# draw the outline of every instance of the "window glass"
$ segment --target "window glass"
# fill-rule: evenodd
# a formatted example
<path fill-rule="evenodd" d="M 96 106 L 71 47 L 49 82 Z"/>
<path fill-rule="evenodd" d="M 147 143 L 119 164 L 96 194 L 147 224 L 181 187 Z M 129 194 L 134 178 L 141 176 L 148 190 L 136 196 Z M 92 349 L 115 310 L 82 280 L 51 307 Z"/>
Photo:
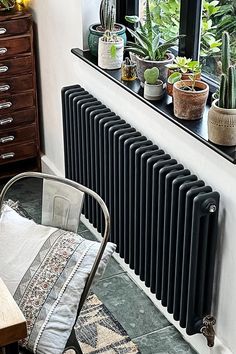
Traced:
<path fill-rule="evenodd" d="M 152 13 L 154 23 L 158 25 L 161 35 L 164 40 L 168 40 L 178 35 L 179 29 L 180 5 L 180 0 L 149 0 L 151 13 Z M 145 6 L 146 0 L 140 0 L 140 16 L 143 20 L 145 17 Z"/>
<path fill-rule="evenodd" d="M 221 38 L 223 31 L 228 31 L 230 35 L 231 42 L 232 58 L 233 63 L 236 63 L 236 2 L 231 0 L 203 0 L 202 30 L 200 52 L 200 58 L 202 65 L 202 69 L 204 73 L 205 73 L 213 79 L 219 81 L 221 73 Z"/>

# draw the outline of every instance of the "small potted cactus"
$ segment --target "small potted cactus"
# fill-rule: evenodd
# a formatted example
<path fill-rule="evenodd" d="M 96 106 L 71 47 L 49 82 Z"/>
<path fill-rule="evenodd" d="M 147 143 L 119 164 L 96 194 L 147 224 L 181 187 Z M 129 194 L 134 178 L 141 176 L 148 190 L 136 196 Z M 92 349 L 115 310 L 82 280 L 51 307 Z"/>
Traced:
<path fill-rule="evenodd" d="M 222 37 L 222 72 L 219 92 L 218 94 L 219 98 L 213 101 L 210 109 L 208 115 L 208 136 L 209 140 L 216 144 L 220 145 L 229 146 L 236 146 L 236 66 L 231 65 L 230 54 L 230 38 L 228 32 L 223 32 Z"/>
<path fill-rule="evenodd" d="M 153 68 L 145 70 L 144 75 L 145 82 L 144 85 L 144 97 L 148 100 L 160 100 L 163 96 L 164 91 L 163 86 L 163 81 L 159 79 L 159 70 L 157 67 L 153 67 Z"/>
<path fill-rule="evenodd" d="M 120 69 L 123 61 L 124 46 L 124 42 L 123 38 L 120 37 L 115 34 L 111 34 L 113 33 L 109 31 L 106 31 L 103 36 L 104 37 L 99 38 L 98 55 L 98 66 L 104 69 Z"/>
<path fill-rule="evenodd" d="M 112 0 L 102 0 L 100 4 L 100 9 L 99 13 L 100 19 L 100 23 L 98 24 L 93 24 L 89 27 L 88 46 L 90 50 L 91 54 L 97 57 L 98 55 L 98 48 L 99 38 L 100 38 L 104 35 L 105 31 L 109 30 L 112 33 L 122 37 L 124 41 L 125 44 L 126 42 L 126 29 L 124 25 L 116 23 L 115 20 L 115 8 L 113 4 L 112 5 Z"/>

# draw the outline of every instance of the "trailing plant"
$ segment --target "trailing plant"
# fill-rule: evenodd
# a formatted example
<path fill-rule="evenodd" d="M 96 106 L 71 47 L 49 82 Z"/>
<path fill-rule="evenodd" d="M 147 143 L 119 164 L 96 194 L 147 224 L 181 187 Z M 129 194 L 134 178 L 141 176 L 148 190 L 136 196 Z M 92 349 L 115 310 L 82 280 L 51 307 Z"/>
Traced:
<path fill-rule="evenodd" d="M 147 84 L 154 85 L 156 84 L 159 76 L 159 69 L 156 67 L 154 67 L 150 69 L 146 69 L 144 72 L 144 77 Z"/>
<path fill-rule="evenodd" d="M 115 13 L 114 6 L 110 4 L 110 0 L 102 0 L 100 6 L 100 23 L 103 30 L 107 30 L 112 31 L 114 30 L 115 20 Z"/>
<path fill-rule="evenodd" d="M 236 109 L 236 67 L 231 65 L 230 50 L 230 37 L 228 32 L 223 32 L 222 39 L 222 72 L 220 85 L 219 96 L 219 101 L 218 103 L 219 107 L 229 109 Z"/>
<path fill-rule="evenodd" d="M 167 67 L 171 70 L 173 70 L 177 72 L 184 73 L 182 74 L 190 73 L 194 71 L 200 73 L 201 71 L 201 67 L 198 61 L 193 61 L 192 59 L 184 57 L 177 56 L 174 60 L 174 63 L 170 64 L 167 64 L 166 67 Z"/>
<path fill-rule="evenodd" d="M 166 54 L 169 48 L 175 45 L 177 40 L 184 35 L 177 36 L 168 40 L 164 43 L 160 43 L 161 34 L 160 34 L 158 26 L 153 23 L 149 5 L 149 0 L 146 0 L 146 6 L 145 10 L 146 16 L 145 21 L 143 26 L 140 20 L 137 16 L 125 16 L 126 20 L 131 23 L 136 25 L 134 30 L 127 28 L 135 40 L 135 42 L 127 42 L 126 49 L 131 52 L 140 56 L 148 60 L 159 61 L 166 59 Z"/>

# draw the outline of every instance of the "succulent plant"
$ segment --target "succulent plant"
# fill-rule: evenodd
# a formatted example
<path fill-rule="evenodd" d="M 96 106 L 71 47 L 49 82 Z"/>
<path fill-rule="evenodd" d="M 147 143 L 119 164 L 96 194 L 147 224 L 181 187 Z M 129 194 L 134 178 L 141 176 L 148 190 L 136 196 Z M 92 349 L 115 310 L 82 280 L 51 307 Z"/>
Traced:
<path fill-rule="evenodd" d="M 103 29 L 106 30 L 112 31 L 114 30 L 115 18 L 115 11 L 114 6 L 110 4 L 110 0 L 102 0 L 100 6 L 100 23 Z"/>
<path fill-rule="evenodd" d="M 219 104 L 218 102 L 219 107 L 229 109 L 236 109 L 236 67 L 232 65 L 229 64 L 231 63 L 230 56 L 230 38 L 228 33 L 227 32 L 223 32 L 222 39 L 222 72 L 220 85 L 219 96 Z"/>
<path fill-rule="evenodd" d="M 150 69 L 146 69 L 144 73 L 144 77 L 147 84 L 154 85 L 156 84 L 159 76 L 159 69 L 156 67 L 154 67 Z"/>

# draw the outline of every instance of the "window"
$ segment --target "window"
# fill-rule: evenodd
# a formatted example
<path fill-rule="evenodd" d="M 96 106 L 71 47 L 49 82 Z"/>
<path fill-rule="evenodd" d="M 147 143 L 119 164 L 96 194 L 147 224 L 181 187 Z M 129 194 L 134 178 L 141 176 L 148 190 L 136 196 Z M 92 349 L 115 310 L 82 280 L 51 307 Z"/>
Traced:
<path fill-rule="evenodd" d="M 180 40 L 179 47 L 179 55 L 190 57 L 194 59 L 200 58 L 203 68 L 203 72 L 215 87 L 221 73 L 221 50 L 220 52 L 222 31 L 226 30 L 230 33 L 232 53 L 232 60 L 236 65 L 236 1 L 226 0 L 149 0 L 154 22 L 158 25 L 162 38 L 167 40 L 175 36 L 179 33 L 186 34 L 185 38 Z M 129 4 L 129 14 L 137 14 L 137 7 L 139 4 L 139 14 L 141 18 L 145 18 L 145 0 L 123 1 L 119 0 L 123 4 L 120 6 L 124 8 L 124 4 Z"/>

